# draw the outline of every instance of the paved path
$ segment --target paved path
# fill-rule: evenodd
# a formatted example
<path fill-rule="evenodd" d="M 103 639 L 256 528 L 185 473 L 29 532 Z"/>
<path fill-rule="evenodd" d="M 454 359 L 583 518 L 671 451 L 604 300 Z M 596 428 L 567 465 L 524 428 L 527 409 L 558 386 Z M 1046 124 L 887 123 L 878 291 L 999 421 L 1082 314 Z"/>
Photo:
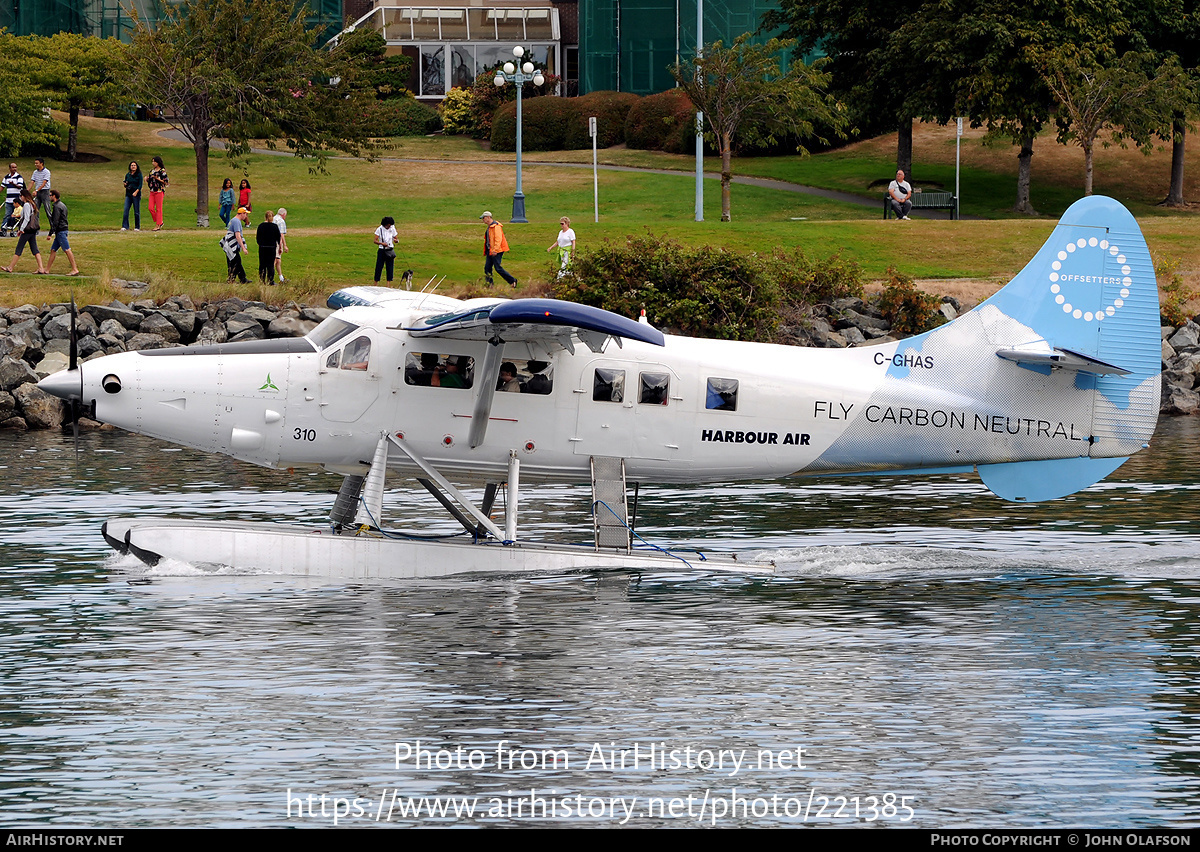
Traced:
<path fill-rule="evenodd" d="M 731 178 L 733 183 L 809 195 L 839 202 L 874 208 L 882 219 L 882 195 L 876 199 L 860 195 L 768 178 L 735 175 Z M 391 157 L 379 157 L 383 161 L 415 164 L 490 165 L 513 166 L 514 162 L 510 160 L 467 160 Z M 600 164 L 597 169 L 609 171 L 634 172 L 694 178 L 694 171 L 689 171 Z M 538 161 L 523 157 L 523 166 L 574 168 L 591 170 L 593 164 Z M 950 211 L 932 210 L 920 210 L 919 218 L 951 219 Z M 159 136 L 178 141 L 187 141 L 179 131 L 169 127 L 159 131 Z M 256 154 L 279 156 L 295 156 L 291 151 L 253 148 L 252 152 Z M 705 180 L 720 180 L 720 173 L 705 171 Z M 224 150 L 224 143 L 219 140 L 212 140 L 211 147 L 215 150 Z M 363 159 L 338 154 L 329 158 L 346 160 Z"/>

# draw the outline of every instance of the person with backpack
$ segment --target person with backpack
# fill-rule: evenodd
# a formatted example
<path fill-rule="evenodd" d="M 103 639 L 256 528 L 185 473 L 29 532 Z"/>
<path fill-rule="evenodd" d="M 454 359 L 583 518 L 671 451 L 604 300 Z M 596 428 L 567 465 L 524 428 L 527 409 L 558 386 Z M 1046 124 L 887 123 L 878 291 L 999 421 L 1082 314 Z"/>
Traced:
<path fill-rule="evenodd" d="M 4 272 L 13 272 L 25 246 L 28 245 L 38 264 L 37 274 L 47 274 L 40 253 L 37 243 L 37 236 L 40 226 L 39 214 L 32 192 L 26 188 L 21 191 L 20 196 L 23 202 L 21 216 L 18 227 L 19 235 L 12 260 L 8 266 L 0 268 Z"/>

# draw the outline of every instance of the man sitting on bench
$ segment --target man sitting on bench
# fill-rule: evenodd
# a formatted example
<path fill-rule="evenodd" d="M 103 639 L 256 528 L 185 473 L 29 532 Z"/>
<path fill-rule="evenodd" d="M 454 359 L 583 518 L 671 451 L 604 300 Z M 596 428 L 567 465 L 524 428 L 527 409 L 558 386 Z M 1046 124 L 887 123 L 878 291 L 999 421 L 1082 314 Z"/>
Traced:
<path fill-rule="evenodd" d="M 912 205 L 912 187 L 905 179 L 905 174 L 903 170 L 898 170 L 895 179 L 889 184 L 888 191 L 890 205 L 898 220 L 908 220 Z"/>

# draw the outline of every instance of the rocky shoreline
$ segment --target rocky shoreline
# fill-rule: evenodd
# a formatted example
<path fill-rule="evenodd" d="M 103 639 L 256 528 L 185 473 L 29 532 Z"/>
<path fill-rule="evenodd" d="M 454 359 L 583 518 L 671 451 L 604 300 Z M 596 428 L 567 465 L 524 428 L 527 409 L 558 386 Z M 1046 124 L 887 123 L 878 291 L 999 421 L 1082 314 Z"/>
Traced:
<path fill-rule="evenodd" d="M 76 322 L 80 360 L 121 352 L 274 338 L 303 336 L 334 311 L 328 308 L 288 302 L 278 306 L 232 298 L 197 304 L 184 294 L 157 303 L 150 299 L 80 306 Z M 38 390 L 37 380 L 69 366 L 70 306 L 65 304 L 35 306 L 27 304 L 12 309 L 0 308 L 0 430 L 61 429 L 68 417 L 65 403 Z M 890 324 L 869 300 L 845 299 L 815 308 L 812 315 L 784 333 L 795 344 L 829 348 L 880 343 L 892 341 Z M 1200 325 L 1192 319 L 1179 328 L 1162 327 L 1162 360 L 1163 372 L 1161 413 L 1167 415 L 1200 415 Z M 948 320 L 955 318 L 961 306 L 948 297 L 939 309 Z M 80 421 L 83 428 L 107 428 L 86 418 Z"/>

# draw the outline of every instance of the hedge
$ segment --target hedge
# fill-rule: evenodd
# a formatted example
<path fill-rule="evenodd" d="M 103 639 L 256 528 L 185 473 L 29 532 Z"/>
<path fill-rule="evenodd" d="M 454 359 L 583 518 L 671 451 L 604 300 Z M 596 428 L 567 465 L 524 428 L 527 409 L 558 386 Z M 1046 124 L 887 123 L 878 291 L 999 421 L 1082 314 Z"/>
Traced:
<path fill-rule="evenodd" d="M 687 95 L 680 88 L 640 98 L 628 112 L 625 125 L 625 143 L 631 148 L 662 151 L 670 153 L 687 153 L 695 151 L 695 109 Z"/>

